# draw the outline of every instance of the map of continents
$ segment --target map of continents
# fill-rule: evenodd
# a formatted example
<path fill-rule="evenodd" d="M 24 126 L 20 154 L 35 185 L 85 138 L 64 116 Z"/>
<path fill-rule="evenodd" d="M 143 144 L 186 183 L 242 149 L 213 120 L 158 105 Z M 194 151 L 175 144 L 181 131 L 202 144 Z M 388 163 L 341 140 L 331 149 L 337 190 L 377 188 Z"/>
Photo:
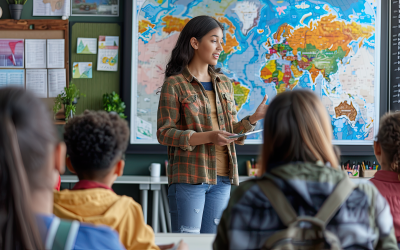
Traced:
<path fill-rule="evenodd" d="M 330 116 L 335 140 L 350 142 L 370 141 L 374 138 L 375 102 L 375 66 L 377 62 L 375 55 L 375 30 L 377 15 L 377 4 L 375 0 L 358 0 L 338 1 L 334 0 L 318 1 L 314 0 L 306 1 L 253 0 L 240 1 L 232 0 L 150 0 L 141 2 L 138 11 L 138 48 L 137 95 L 136 104 L 138 121 L 144 122 L 151 133 L 141 138 L 156 141 L 156 120 L 159 95 L 155 94 L 163 83 L 165 66 L 181 30 L 190 19 L 199 15 L 213 16 L 225 26 L 223 50 L 217 65 L 232 81 L 236 106 L 239 119 L 253 113 L 266 93 L 269 97 L 269 102 L 280 93 L 302 88 L 310 89 L 320 97 Z M 261 133 L 247 137 L 250 142 L 260 142 Z M 264 125 L 260 122 L 258 128 Z"/>

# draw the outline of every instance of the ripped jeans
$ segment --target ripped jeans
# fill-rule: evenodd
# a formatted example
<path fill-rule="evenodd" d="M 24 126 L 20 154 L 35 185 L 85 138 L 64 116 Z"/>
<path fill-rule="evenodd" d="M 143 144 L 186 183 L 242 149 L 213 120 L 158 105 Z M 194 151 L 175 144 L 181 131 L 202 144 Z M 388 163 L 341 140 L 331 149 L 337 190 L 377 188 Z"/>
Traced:
<path fill-rule="evenodd" d="M 204 233 L 211 233 L 215 234 L 223 211 L 227 206 L 230 196 L 231 184 L 228 176 L 217 176 L 217 185 L 203 184 L 192 185 L 192 184 L 179 183 L 171 184 L 168 189 L 168 195 L 171 218 L 172 233 L 191 233 L 195 234 Z"/>

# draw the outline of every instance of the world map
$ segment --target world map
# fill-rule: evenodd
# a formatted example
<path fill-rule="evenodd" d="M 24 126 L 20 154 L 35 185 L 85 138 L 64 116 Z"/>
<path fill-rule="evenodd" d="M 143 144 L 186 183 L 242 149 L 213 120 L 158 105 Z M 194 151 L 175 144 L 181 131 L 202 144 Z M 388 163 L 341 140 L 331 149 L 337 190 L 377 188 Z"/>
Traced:
<path fill-rule="evenodd" d="M 265 94 L 269 95 L 268 103 L 281 93 L 298 89 L 309 89 L 319 96 L 327 110 L 331 121 L 334 143 L 339 144 L 371 144 L 373 139 L 378 117 L 377 70 L 379 63 L 379 51 L 376 51 L 377 29 L 380 21 L 378 17 L 378 2 L 374 0 L 311 0 L 307 1 L 281 0 L 247 0 L 243 1 L 231 0 L 149 0 L 137 2 L 137 47 L 137 81 L 133 100 L 136 120 L 133 136 L 137 144 L 146 141 L 156 143 L 157 115 L 159 96 L 157 92 L 164 81 L 164 71 L 171 52 L 183 27 L 191 18 L 201 15 L 208 15 L 213 17 L 224 25 L 224 40 L 223 49 L 216 67 L 221 68 L 223 73 L 232 80 L 235 102 L 239 120 L 253 113 L 262 100 Z M 261 143 L 262 133 L 248 136 L 247 141 L 251 143 Z M 262 121 L 257 124 L 256 130 L 264 126 Z M 137 131 L 147 129 L 146 135 Z"/>

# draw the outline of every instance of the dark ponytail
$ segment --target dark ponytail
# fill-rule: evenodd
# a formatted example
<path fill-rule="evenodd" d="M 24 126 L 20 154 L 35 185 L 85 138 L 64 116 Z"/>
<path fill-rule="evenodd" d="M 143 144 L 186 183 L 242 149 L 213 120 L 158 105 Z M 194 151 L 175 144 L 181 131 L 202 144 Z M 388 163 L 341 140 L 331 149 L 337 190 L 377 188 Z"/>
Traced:
<path fill-rule="evenodd" d="M 387 113 L 381 118 L 380 122 L 379 131 L 377 137 L 377 141 L 380 145 L 383 151 L 388 159 L 386 159 L 390 164 L 391 170 L 400 174 L 400 117 L 400 113 Z"/>
<path fill-rule="evenodd" d="M 50 119 L 49 113 L 44 104 L 38 99 L 31 94 L 20 88 L 1 88 L 0 93 L 0 206 L 0 249 L 44 249 L 37 224 L 32 210 L 30 201 L 32 192 L 41 188 L 49 188 L 53 184 L 49 182 L 50 178 L 46 178 L 44 170 L 48 159 L 50 146 L 56 143 L 56 136 L 55 131 Z"/>
<path fill-rule="evenodd" d="M 190 44 L 190 40 L 193 36 L 200 42 L 203 37 L 212 30 L 219 27 L 223 32 L 224 28 L 223 25 L 215 19 L 209 16 L 197 16 L 189 21 L 185 26 L 181 32 L 174 48 L 172 51 L 170 59 L 166 67 L 165 75 L 167 77 L 175 75 L 180 74 L 184 68 L 189 64 L 194 55 L 194 50 Z M 214 64 L 209 66 L 219 73 L 219 69 L 216 70 Z"/>

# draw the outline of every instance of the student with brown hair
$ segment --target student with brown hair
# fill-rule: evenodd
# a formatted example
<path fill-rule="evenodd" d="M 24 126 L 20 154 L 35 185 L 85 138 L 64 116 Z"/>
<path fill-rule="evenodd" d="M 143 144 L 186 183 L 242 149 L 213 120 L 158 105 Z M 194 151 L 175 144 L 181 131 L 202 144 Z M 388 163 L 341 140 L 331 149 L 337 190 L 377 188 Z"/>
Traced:
<path fill-rule="evenodd" d="M 370 181 L 374 183 L 377 188 L 386 199 L 390 207 L 391 213 L 392 214 L 397 242 L 400 242 L 400 163 L 400 113 L 388 113 L 381 118 L 378 134 L 374 146 L 375 155 L 381 167 L 381 168 Z"/>
<path fill-rule="evenodd" d="M 1 193 L 0 198 L 0 249 L 124 249 L 119 241 L 117 233 L 107 227 L 98 227 L 73 221 L 73 222 L 61 220 L 53 215 L 53 189 L 59 177 L 59 173 L 64 171 L 65 154 L 66 150 L 65 144 L 58 142 L 56 131 L 47 108 L 41 101 L 30 93 L 21 88 L 11 88 L 7 87 L 0 89 L 0 186 Z"/>
<path fill-rule="evenodd" d="M 214 249 L 260 249 L 264 246 L 274 246 L 270 249 L 293 249 L 291 248 L 278 248 L 278 245 L 294 245 L 296 249 L 300 249 L 297 243 L 304 243 L 301 249 L 328 249 L 329 245 L 335 245 L 339 249 L 397 249 L 389 206 L 374 186 L 368 183 L 363 183 L 355 187 L 344 172 L 338 169 L 338 160 L 331 143 L 332 137 L 332 130 L 327 112 L 319 98 L 310 91 L 298 90 L 283 93 L 277 96 L 270 105 L 264 120 L 264 142 L 262 152 L 261 178 L 244 182 L 235 190 L 221 219 L 214 244 Z M 295 238 L 314 237 L 322 241 L 299 241 Z M 319 244 L 319 247 L 310 248 L 308 244 Z M 325 239 L 318 232 L 324 232 Z M 343 191 L 344 195 L 337 191 Z"/>

